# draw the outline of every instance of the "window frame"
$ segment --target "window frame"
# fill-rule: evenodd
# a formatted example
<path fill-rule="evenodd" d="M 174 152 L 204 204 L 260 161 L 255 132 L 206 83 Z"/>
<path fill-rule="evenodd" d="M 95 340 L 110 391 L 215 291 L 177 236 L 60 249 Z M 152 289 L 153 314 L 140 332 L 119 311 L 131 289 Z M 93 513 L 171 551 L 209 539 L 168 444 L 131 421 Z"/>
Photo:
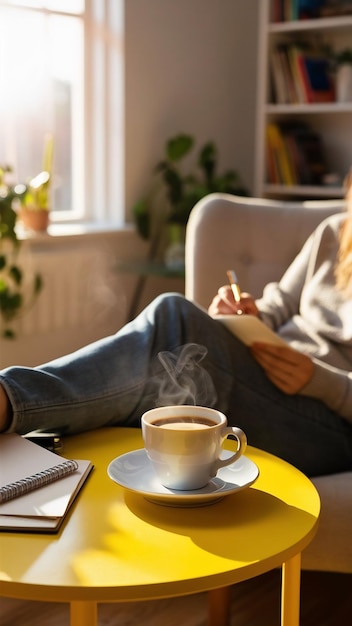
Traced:
<path fill-rule="evenodd" d="M 42 7 L 29 7 L 19 1 L 9 4 L 4 0 L 0 0 L 0 5 L 47 14 L 72 17 L 82 19 L 83 31 L 82 122 L 74 129 L 81 146 L 79 151 L 82 156 L 82 164 L 78 155 L 73 154 L 73 164 L 77 163 L 75 175 L 80 189 L 77 195 L 77 185 L 72 190 L 72 205 L 69 210 L 51 211 L 51 223 L 113 223 L 115 228 L 124 226 L 126 219 L 124 204 L 124 102 L 124 0 L 85 0 L 83 14 Z"/>

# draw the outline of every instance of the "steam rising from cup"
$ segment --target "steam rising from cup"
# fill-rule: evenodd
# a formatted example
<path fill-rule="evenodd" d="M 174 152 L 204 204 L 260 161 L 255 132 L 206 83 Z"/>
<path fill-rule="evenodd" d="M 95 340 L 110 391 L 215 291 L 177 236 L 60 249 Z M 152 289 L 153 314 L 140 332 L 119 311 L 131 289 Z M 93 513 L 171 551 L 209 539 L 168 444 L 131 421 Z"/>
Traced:
<path fill-rule="evenodd" d="M 164 351 L 159 353 L 158 357 L 164 368 L 165 372 L 154 381 L 158 384 L 159 390 L 156 406 L 181 405 L 198 405 L 211 407 L 215 405 L 217 399 L 217 395 L 211 377 L 201 363 L 207 354 L 207 350 L 205 346 L 193 343 L 178 347 L 174 352 Z"/>

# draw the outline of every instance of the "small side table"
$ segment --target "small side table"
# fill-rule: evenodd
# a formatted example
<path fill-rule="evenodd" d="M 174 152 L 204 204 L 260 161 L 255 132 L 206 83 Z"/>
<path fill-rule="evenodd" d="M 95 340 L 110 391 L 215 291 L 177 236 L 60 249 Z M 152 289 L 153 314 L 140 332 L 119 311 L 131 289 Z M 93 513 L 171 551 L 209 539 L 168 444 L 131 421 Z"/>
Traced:
<path fill-rule="evenodd" d="M 292 466 L 267 453 L 249 446 L 245 454 L 259 466 L 260 476 L 252 486 L 209 506 L 196 508 L 176 508 L 150 503 L 139 494 L 126 491 L 107 477 L 107 465 L 119 455 L 143 447 L 140 430 L 115 427 L 89 432 L 68 438 L 64 443 L 64 457 L 92 460 L 95 468 L 79 495 L 59 534 L 52 536 L 36 534 L 0 533 L 0 594 L 6 597 L 31 600 L 69 602 L 71 606 L 71 626 L 97 626 L 98 602 L 122 602 L 173 597 L 209 590 L 210 605 L 209 622 L 212 626 L 228 625 L 229 586 L 283 566 L 281 626 L 298 626 L 300 597 L 300 554 L 315 535 L 320 509 L 319 496 L 312 482 Z"/>

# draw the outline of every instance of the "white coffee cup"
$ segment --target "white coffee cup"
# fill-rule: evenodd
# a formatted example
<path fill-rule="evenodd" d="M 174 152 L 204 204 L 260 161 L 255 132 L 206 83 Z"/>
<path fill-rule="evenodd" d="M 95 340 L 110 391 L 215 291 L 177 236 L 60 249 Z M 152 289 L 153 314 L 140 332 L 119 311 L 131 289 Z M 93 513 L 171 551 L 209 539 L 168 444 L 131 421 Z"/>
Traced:
<path fill-rule="evenodd" d="M 161 484 L 168 488 L 178 490 L 192 490 L 204 487 L 217 473 L 219 469 L 235 462 L 245 451 L 247 443 L 246 434 L 238 427 L 227 427 L 227 417 L 218 410 L 199 406 L 180 405 L 161 407 L 150 410 L 143 414 L 141 422 L 144 443 L 147 454 Z M 237 439 L 237 450 L 229 457 L 225 459 L 220 459 L 223 443 L 231 434 Z"/>

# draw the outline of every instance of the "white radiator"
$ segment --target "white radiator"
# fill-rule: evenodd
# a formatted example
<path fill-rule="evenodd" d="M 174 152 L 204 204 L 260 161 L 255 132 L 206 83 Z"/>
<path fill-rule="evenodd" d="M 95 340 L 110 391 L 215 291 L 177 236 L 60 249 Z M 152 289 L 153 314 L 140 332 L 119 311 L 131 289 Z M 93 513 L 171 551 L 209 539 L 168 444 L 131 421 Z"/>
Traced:
<path fill-rule="evenodd" d="M 99 310 L 101 286 L 108 283 L 108 275 L 112 271 L 107 266 L 107 261 L 90 249 L 65 249 L 61 250 L 41 251 L 28 258 L 27 269 L 31 267 L 32 272 L 39 271 L 43 280 L 43 287 L 34 304 L 19 321 L 18 330 L 21 335 L 41 334 L 58 329 L 79 328 L 93 322 Z"/>
<path fill-rule="evenodd" d="M 116 331 L 125 322 L 126 310 L 126 291 L 121 283 L 121 278 L 116 270 L 116 257 L 103 245 L 72 245 L 66 246 L 42 246 L 28 251 L 24 245 L 21 254 L 21 262 L 25 264 L 25 275 L 33 277 L 36 270 L 42 275 L 43 287 L 34 304 L 12 325 L 17 337 L 13 340 L 0 339 L 0 368 L 11 364 L 35 365 L 72 351 L 98 338 Z"/>

